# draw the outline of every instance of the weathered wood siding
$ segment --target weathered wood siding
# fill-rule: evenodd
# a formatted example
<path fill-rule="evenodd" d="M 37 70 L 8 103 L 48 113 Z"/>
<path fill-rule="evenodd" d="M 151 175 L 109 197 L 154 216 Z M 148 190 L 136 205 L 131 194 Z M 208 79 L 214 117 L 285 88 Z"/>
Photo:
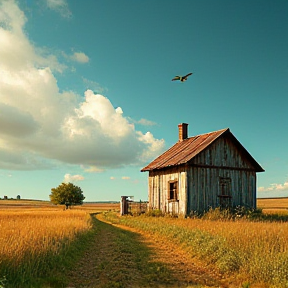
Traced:
<path fill-rule="evenodd" d="M 247 160 L 243 153 L 241 153 L 234 143 L 233 143 L 229 137 L 220 137 L 206 149 L 197 155 L 193 158 L 190 164 L 204 165 L 207 166 L 221 167 L 246 169 L 250 169 L 254 171 L 255 167 Z"/>
<path fill-rule="evenodd" d="M 174 213 L 188 215 L 193 211 L 203 212 L 208 210 L 210 207 L 215 208 L 220 206 L 220 199 L 221 189 L 220 184 L 221 178 L 229 179 L 229 187 L 231 195 L 230 203 L 233 207 L 239 205 L 254 208 L 256 207 L 256 173 L 255 168 L 229 137 L 220 137 L 206 149 L 198 154 L 187 164 L 161 170 L 155 170 L 149 171 L 149 209 L 159 209 L 167 213 Z M 178 180 L 178 201 L 173 201 L 169 200 L 169 180 Z"/>
<path fill-rule="evenodd" d="M 235 206 L 239 205 L 254 208 L 256 207 L 256 174 L 255 169 L 252 165 L 239 151 L 232 141 L 227 137 L 223 137 L 214 142 L 209 148 L 198 154 L 191 162 L 188 171 L 188 206 L 187 211 L 188 215 L 192 211 L 207 211 L 210 207 L 214 208 L 220 206 L 220 200 L 219 195 L 221 194 L 220 187 L 220 177 L 231 179 L 231 205 Z"/>
<path fill-rule="evenodd" d="M 184 167 L 175 168 L 163 171 L 149 171 L 149 209 L 159 209 L 166 213 L 173 213 L 187 215 L 187 175 L 186 171 Z M 169 185 L 169 181 L 173 180 L 178 181 L 178 188 L 177 186 L 178 194 L 178 201 L 172 201 L 168 200 Z"/>
<path fill-rule="evenodd" d="M 220 199 L 219 195 L 221 194 L 220 187 L 220 177 L 231 179 L 231 205 L 235 206 L 239 205 L 254 208 L 256 207 L 256 174 L 254 171 L 234 170 L 211 168 L 190 167 L 188 173 L 188 185 L 189 189 L 188 194 L 188 203 L 187 214 L 193 211 L 201 212 L 206 211 L 211 207 L 215 208 L 220 206 Z"/>

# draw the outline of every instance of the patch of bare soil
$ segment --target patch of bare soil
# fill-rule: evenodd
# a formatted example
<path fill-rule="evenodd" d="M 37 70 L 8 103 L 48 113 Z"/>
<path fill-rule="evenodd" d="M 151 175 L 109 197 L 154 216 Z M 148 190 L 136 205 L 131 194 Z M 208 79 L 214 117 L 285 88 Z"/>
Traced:
<path fill-rule="evenodd" d="M 115 226 L 98 220 L 96 225 L 98 233 L 95 237 L 94 241 L 86 252 L 84 256 L 67 276 L 69 280 L 69 287 L 77 288 L 92 287 L 98 288 L 129 287 L 197 287 L 228 287 L 221 280 L 220 276 L 210 271 L 200 263 L 190 257 L 179 247 L 172 242 L 158 238 L 154 235 L 149 235 L 131 228 L 124 226 Z"/>

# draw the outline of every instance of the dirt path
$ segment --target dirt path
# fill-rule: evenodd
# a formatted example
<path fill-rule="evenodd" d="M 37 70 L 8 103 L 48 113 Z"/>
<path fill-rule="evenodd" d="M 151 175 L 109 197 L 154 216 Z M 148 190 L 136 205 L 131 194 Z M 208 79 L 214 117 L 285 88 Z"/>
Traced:
<path fill-rule="evenodd" d="M 173 243 L 158 239 L 154 236 L 145 234 L 125 226 L 116 226 L 97 220 L 96 225 L 97 233 L 93 242 L 73 271 L 70 271 L 68 276 L 69 282 L 68 287 L 79 288 L 87 287 L 92 288 L 116 288 L 158 287 L 228 287 L 222 284 L 218 276 L 211 273 L 206 269 L 202 267 L 200 263 L 192 259 L 183 251 Z"/>

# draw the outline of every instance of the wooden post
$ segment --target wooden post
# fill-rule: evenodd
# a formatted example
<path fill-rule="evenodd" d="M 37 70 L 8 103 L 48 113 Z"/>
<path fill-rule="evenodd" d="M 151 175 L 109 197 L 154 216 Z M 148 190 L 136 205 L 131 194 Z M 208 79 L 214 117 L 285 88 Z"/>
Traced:
<path fill-rule="evenodd" d="M 128 213 L 128 197 L 130 196 L 121 196 L 120 210 L 120 214 L 121 216 L 129 214 Z"/>

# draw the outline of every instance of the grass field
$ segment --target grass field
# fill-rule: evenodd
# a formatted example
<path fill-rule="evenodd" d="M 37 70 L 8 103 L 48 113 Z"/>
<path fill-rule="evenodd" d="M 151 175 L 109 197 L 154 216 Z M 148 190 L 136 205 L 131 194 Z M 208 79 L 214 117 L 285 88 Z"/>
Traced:
<path fill-rule="evenodd" d="M 263 213 L 271 214 L 275 214 L 276 213 L 282 215 L 288 215 L 288 198 L 267 198 L 265 199 L 257 199 L 257 207 L 263 209 Z"/>
<path fill-rule="evenodd" d="M 253 222 L 248 219 L 214 221 L 199 219 L 184 219 L 161 217 L 116 217 L 116 215 L 111 213 L 106 213 L 106 219 L 112 222 L 133 227 L 145 232 L 159 235 L 159 240 L 164 237 L 169 239 L 177 243 L 182 247 L 193 257 L 203 260 L 209 265 L 211 265 L 220 271 L 224 277 L 231 280 L 233 284 L 238 283 L 240 287 L 265 287 L 281 288 L 288 287 L 288 227 L 287 216 L 285 222 L 281 221 L 267 221 L 263 222 L 261 221 Z M 282 214 L 287 212 L 283 199 L 279 200 L 275 199 L 260 199 L 259 204 L 265 209 L 264 213 L 271 213 Z M 282 207 L 278 204 L 283 203 Z"/>
<path fill-rule="evenodd" d="M 89 204 L 81 206 L 77 206 L 65 211 L 63 210 L 63 206 L 56 206 L 44 201 L 12 200 L 0 200 L 0 286 L 7 287 L 42 287 L 41 278 L 47 278 L 50 284 L 49 276 L 55 280 L 55 276 L 58 268 L 68 266 L 77 258 L 77 254 L 83 250 L 88 243 L 89 238 L 94 232 L 92 226 L 90 213 L 95 213 L 101 211 L 114 210 L 120 205 L 97 204 Z M 55 287 L 60 287 L 56 282 Z"/>
<path fill-rule="evenodd" d="M 257 207 L 261 208 L 272 209 L 288 209 L 288 197 L 284 197 L 286 198 L 258 198 L 257 201 Z"/>
<path fill-rule="evenodd" d="M 90 218 L 87 213 L 80 211 L 60 211 L 45 208 L 45 210 L 32 210 L 18 211 L 12 210 L 0 211 L 0 225 L 1 229 L 0 240 L 0 279 L 5 277 L 11 286 L 7 287 L 25 287 L 25 283 L 38 278 L 51 272 L 51 267 L 58 267 L 57 263 L 65 260 L 65 254 L 69 253 L 70 245 L 78 239 L 80 239 L 80 235 L 86 235 L 92 227 Z"/>
<path fill-rule="evenodd" d="M 19 200 L 6 200 L 0 199 L 0 209 L 13 208 L 21 207 L 22 208 L 39 208 L 43 209 L 45 207 L 49 208 L 53 207 L 57 207 L 60 209 L 59 207 L 52 204 L 48 201 L 32 200 L 27 200 L 23 199 Z M 262 209 L 269 210 L 267 209 L 276 210 L 288 210 L 288 198 L 257 198 L 257 207 Z M 80 206 L 75 206 L 71 209 L 92 210 L 101 211 L 112 210 L 116 210 L 116 211 L 120 209 L 120 203 L 114 203 L 104 202 L 86 203 L 84 201 L 84 204 Z M 59 206 L 61 207 L 63 208 L 63 206 Z"/>
<path fill-rule="evenodd" d="M 34 210 L 38 208 L 42 210 L 46 208 L 59 210 L 64 209 L 64 205 L 56 205 L 50 204 L 52 203 L 48 201 L 32 200 L 27 200 L 23 199 L 19 200 L 12 199 L 6 200 L 0 199 L 0 211 L 3 209 L 15 209 L 19 208 L 32 209 Z M 118 203 L 101 202 L 85 203 L 84 201 L 83 205 L 78 206 L 74 206 L 70 209 L 73 210 L 78 210 L 93 211 L 97 212 L 101 211 L 114 210 L 116 211 L 120 209 L 120 204 Z"/>
<path fill-rule="evenodd" d="M 203 261 L 221 274 L 224 279 L 238 285 L 229 287 L 288 288 L 288 222 L 252 222 L 247 220 L 229 221 L 215 221 L 199 219 L 180 219 L 165 217 L 119 217 L 119 203 L 89 203 L 64 211 L 62 206 L 56 206 L 44 201 L 14 200 L 0 200 L 0 287 L 27 288 L 65 287 L 65 276 L 67 272 L 82 256 L 92 242 L 98 232 L 93 223 L 93 218 L 91 214 L 100 212 L 110 221 L 138 229 L 148 234 L 153 233 L 160 243 L 165 243 L 165 238 L 183 248 L 190 256 Z M 287 213 L 288 199 L 258 199 L 258 207 L 263 208 L 264 213 Z M 122 233 L 120 229 L 115 232 L 115 239 L 121 238 Z M 114 248 L 122 251 L 126 248 Z M 137 245 L 130 242 L 130 247 Z M 106 264 L 109 259 L 102 259 Z M 99 245 L 97 249 L 103 249 Z"/>

